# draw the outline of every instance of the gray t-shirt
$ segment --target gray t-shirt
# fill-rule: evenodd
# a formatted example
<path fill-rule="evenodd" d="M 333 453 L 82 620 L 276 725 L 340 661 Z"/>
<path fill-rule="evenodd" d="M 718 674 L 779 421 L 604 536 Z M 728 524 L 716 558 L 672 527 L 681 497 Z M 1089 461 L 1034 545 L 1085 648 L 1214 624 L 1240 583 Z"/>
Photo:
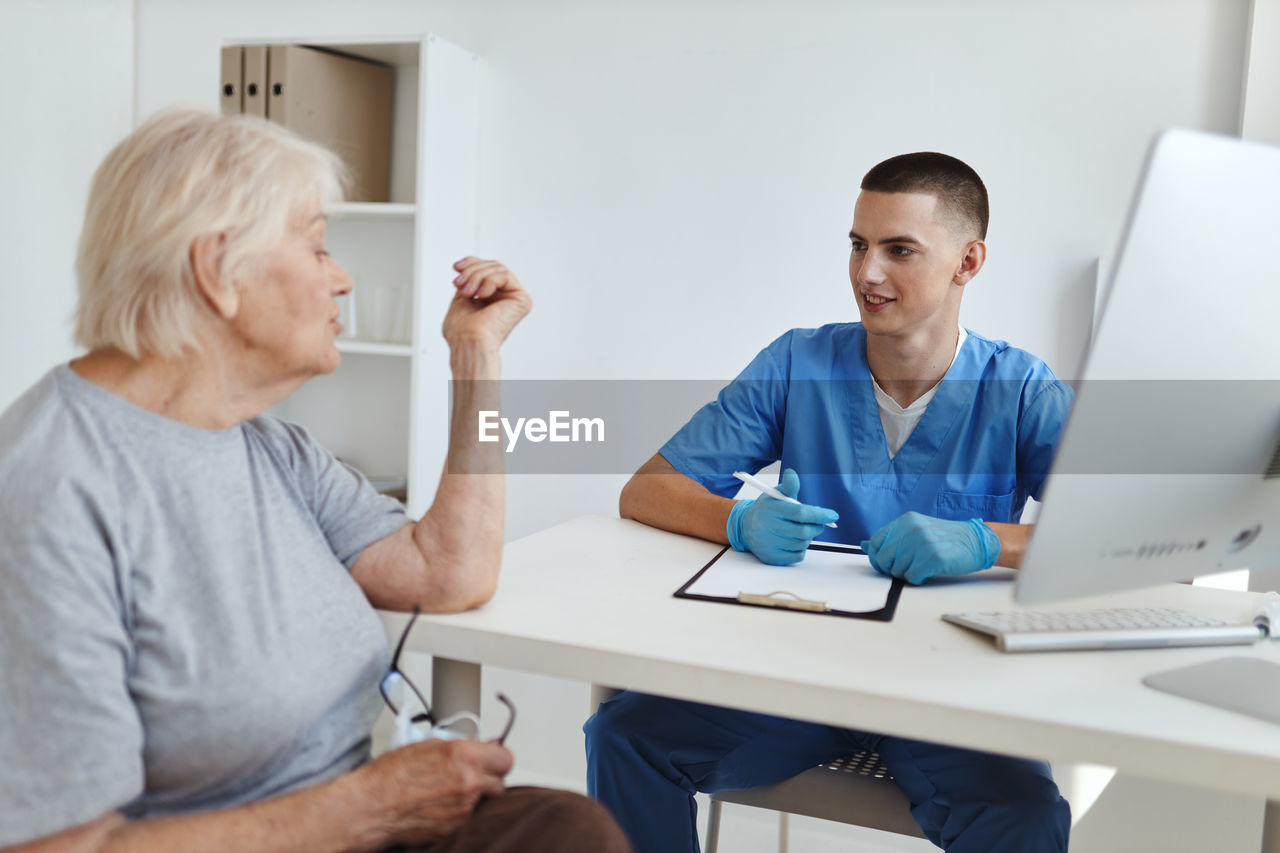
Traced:
<path fill-rule="evenodd" d="M 388 658 L 385 631 L 348 570 L 364 548 L 408 523 L 401 507 L 313 442 L 305 430 L 264 415 L 221 432 L 195 429 L 136 407 L 59 365 L 0 416 L 0 847 L 86 822 L 113 808 L 140 817 L 234 806 L 316 783 L 348 771 L 368 759 L 370 729 L 381 701 L 376 688 Z"/>

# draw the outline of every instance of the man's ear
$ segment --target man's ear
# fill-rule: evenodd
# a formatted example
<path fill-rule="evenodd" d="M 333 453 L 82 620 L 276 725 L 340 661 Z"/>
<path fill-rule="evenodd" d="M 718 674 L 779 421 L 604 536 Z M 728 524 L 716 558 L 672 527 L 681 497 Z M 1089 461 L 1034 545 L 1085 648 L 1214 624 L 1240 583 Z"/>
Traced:
<path fill-rule="evenodd" d="M 196 287 L 215 314 L 225 319 L 233 318 L 238 310 L 239 294 L 232 282 L 224 280 L 222 267 L 225 253 L 226 235 L 222 233 L 200 235 L 194 239 L 189 248 L 189 259 Z"/>
<path fill-rule="evenodd" d="M 953 284 L 963 287 L 977 274 L 985 263 L 986 251 L 985 243 L 981 240 L 972 240 L 966 245 L 965 250 L 953 279 Z"/>

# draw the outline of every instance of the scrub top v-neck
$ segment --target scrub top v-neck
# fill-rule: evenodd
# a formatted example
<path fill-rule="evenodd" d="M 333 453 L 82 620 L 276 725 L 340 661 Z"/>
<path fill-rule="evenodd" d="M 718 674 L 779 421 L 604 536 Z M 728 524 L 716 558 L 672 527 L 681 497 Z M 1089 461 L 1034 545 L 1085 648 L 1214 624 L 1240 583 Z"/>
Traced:
<path fill-rule="evenodd" d="M 904 408 L 893 397 L 882 389 L 873 373 L 872 378 L 872 386 L 889 455 L 893 457 L 901 448 L 911 433 L 936 392 L 940 380 Z M 963 328 L 959 328 L 952 358 L 948 363 L 948 370 L 967 338 L 967 333 Z"/>

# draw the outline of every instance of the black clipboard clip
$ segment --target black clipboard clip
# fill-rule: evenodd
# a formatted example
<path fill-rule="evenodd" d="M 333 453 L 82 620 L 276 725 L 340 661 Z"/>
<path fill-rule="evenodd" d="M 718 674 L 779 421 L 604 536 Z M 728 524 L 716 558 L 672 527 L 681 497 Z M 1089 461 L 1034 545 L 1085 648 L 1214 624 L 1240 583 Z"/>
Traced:
<path fill-rule="evenodd" d="M 779 590 L 766 594 L 738 592 L 737 599 L 740 603 L 814 612 L 826 612 L 830 609 L 825 602 L 806 599 L 801 598 L 793 593 L 783 590 Z"/>

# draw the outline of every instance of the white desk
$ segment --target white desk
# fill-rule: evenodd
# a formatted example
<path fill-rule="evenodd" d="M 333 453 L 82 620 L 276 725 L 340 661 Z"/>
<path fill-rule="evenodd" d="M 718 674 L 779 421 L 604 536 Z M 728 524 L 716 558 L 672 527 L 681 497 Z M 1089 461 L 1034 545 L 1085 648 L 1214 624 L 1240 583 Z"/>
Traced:
<path fill-rule="evenodd" d="M 721 547 L 614 518 L 582 517 L 507 545 L 499 593 L 484 608 L 461 614 L 420 617 L 408 643 L 412 650 L 434 655 L 433 700 L 441 712 L 478 706 L 480 663 L 996 752 L 1053 760 L 1110 765 L 1133 775 L 1280 799 L 1280 726 L 1151 690 L 1139 682 L 1148 673 L 1230 654 L 1247 654 L 1280 662 L 1280 641 L 1242 647 L 1010 655 L 997 652 L 990 640 L 939 620 L 941 612 L 1011 609 L 1011 571 L 1000 569 L 904 589 L 892 623 L 676 599 L 671 594 Z M 1247 594 L 1170 584 L 1157 590 L 1061 605 L 1061 610 L 1093 606 L 1174 606 L 1235 618 L 1247 611 Z M 1279 810 L 1269 802 L 1263 851 L 1280 851 Z"/>

